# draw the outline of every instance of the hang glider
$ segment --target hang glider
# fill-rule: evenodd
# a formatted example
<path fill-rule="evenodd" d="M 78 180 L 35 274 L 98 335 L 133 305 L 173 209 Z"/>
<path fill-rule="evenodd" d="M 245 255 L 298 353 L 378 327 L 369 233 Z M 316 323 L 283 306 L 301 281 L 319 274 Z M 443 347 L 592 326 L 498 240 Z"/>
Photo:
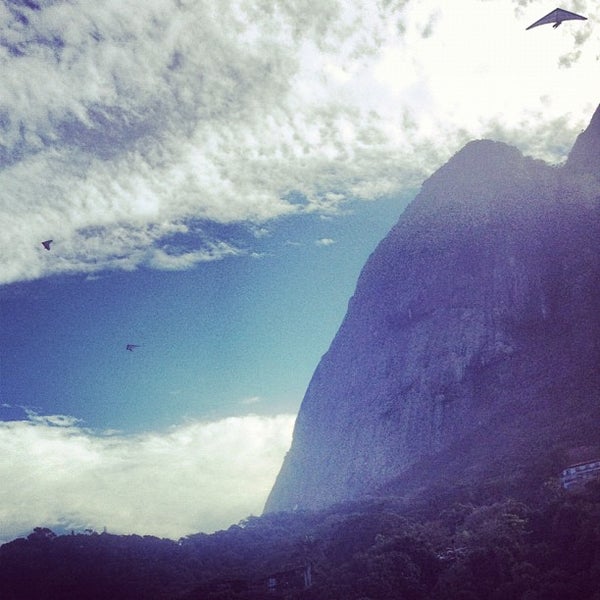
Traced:
<path fill-rule="evenodd" d="M 563 21 L 570 20 L 587 20 L 587 17 L 582 16 L 559 8 L 557 8 L 546 15 L 525 29 L 528 30 L 537 26 L 553 23 L 553 28 L 557 28 Z"/>
<path fill-rule="evenodd" d="M 42 242 L 41 243 L 44 248 L 49 251 L 50 249 L 51 244 L 53 241 L 51 238 L 50 240 L 46 240 Z"/>
<path fill-rule="evenodd" d="M 141 346 L 134 344 L 127 344 L 126 346 L 126 350 L 132 352 L 133 352 L 135 348 L 139 348 Z"/>

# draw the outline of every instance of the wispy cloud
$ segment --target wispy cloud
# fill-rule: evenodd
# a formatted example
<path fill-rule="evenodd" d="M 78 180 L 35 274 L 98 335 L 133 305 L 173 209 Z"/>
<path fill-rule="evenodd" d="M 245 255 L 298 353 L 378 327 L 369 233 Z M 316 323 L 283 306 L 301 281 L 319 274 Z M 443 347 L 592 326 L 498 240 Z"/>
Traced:
<path fill-rule="evenodd" d="M 262 400 L 260 396 L 252 396 L 244 398 L 239 402 L 243 405 L 252 405 L 260 403 Z"/>
<path fill-rule="evenodd" d="M 315 244 L 319 246 L 329 246 L 335 244 L 335 240 L 331 238 L 321 238 L 317 240 L 316 240 Z"/>
<path fill-rule="evenodd" d="M 221 242 L 211 243 L 208 248 L 202 250 L 190 251 L 180 248 L 167 247 L 154 249 L 149 260 L 149 265 L 155 268 L 165 270 L 185 270 L 201 262 L 208 262 L 221 259 L 225 257 L 243 254 L 244 252 L 236 248 L 225 242 Z"/>
<path fill-rule="evenodd" d="M 63 415 L 38 415 L 30 411 L 27 420 L 0 423 L 0 480 L 0 541 L 6 541 L 41 524 L 80 529 L 107 527 L 110 532 L 149 534 L 173 538 L 199 531 L 211 531 L 228 526 L 251 514 L 259 514 L 290 443 L 294 417 L 290 415 L 233 417 L 213 422 L 190 422 L 165 431 L 126 436 L 112 432 L 99 433 L 83 428 L 77 419 Z"/>
<path fill-rule="evenodd" d="M 308 211 L 335 213 L 348 198 L 376 199 L 414 186 L 470 138 L 496 134 L 541 157 L 560 160 L 598 101 L 600 86 L 596 79 L 598 42 L 590 32 L 600 19 L 598 3 L 580 0 L 575 8 L 589 17 L 585 23 L 548 31 L 524 32 L 527 22 L 548 7 L 540 0 L 514 2 L 512 11 L 503 0 L 469 0 L 442 8 L 437 0 L 401 0 L 385 2 L 325 0 L 319 3 L 234 0 L 228 2 L 152 0 L 143 3 L 111 0 L 99 3 L 50 1 L 8 4 L 0 8 L 0 57 L 4 84 L 0 101 L 0 283 L 36 278 L 53 273 L 99 272 L 103 269 L 189 268 L 208 256 L 196 247 L 169 254 L 170 238 L 191 220 L 247 224 L 256 233 L 271 219 Z M 52 236 L 57 252 L 40 252 L 39 242 Z M 213 248 L 228 240 L 212 233 Z M 561 118 L 560 145 L 552 134 Z M 209 251 L 210 259 L 232 255 Z M 291 202 L 293 192 L 302 202 Z"/>

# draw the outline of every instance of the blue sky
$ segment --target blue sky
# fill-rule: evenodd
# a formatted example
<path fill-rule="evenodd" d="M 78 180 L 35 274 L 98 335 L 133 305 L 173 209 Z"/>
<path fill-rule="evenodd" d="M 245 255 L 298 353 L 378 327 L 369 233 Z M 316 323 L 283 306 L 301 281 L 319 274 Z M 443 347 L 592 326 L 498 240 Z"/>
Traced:
<path fill-rule="evenodd" d="M 524 31 L 528 25 L 554 8 L 539 0 L 461 0 L 451 5 L 432 0 L 324 0 L 318 4 L 300 0 L 147 0 L 0 2 L 0 56 L 4 82 L 0 97 L 0 457 L 0 542 L 41 524 L 61 528 L 96 528 L 176 537 L 197 531 L 210 531 L 260 512 L 291 439 L 293 423 L 309 379 L 340 324 L 364 262 L 418 190 L 422 181 L 471 139 L 487 137 L 517 145 L 524 153 L 555 163 L 562 161 L 600 99 L 598 22 L 600 9 L 595 1 L 575 0 L 566 8 L 586 15 L 588 20 Z M 50 252 L 42 249 L 41 240 L 54 239 Z M 133 353 L 124 349 L 128 342 L 140 345 Z"/>
<path fill-rule="evenodd" d="M 350 205 L 344 214 L 324 219 L 316 215 L 281 221 L 273 233 L 252 241 L 252 252 L 240 257 L 214 261 L 189 270 L 165 272 L 142 268 L 132 272 L 108 272 L 92 278 L 82 275 L 56 276 L 7 286 L 0 291 L 3 329 L 2 362 L 2 419 L 23 419 L 26 409 L 42 414 L 76 415 L 87 427 L 135 432 L 175 425 L 186 419 L 212 419 L 248 412 L 263 414 L 296 413 L 318 359 L 327 349 L 341 321 L 360 270 L 369 254 L 397 219 L 403 207 L 402 199 L 394 198 L 372 203 Z M 240 228 L 231 227 L 226 235 L 241 240 L 249 235 Z M 128 342 L 141 346 L 133 352 L 126 352 Z M 59 241 L 50 252 L 60 259 Z"/>

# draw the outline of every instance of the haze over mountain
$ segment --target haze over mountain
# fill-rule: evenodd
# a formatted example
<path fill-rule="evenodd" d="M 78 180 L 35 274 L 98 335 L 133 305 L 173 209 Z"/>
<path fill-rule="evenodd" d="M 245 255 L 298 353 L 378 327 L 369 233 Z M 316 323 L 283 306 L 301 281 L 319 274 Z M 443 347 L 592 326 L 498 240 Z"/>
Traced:
<path fill-rule="evenodd" d="M 326 506 L 341 500 L 359 498 L 393 484 L 401 493 L 410 494 L 430 486 L 453 482 L 466 483 L 524 472 L 574 448 L 599 444 L 600 286 L 600 106 L 586 131 L 579 136 L 564 166 L 554 167 L 525 156 L 507 144 L 487 140 L 471 141 L 423 184 L 422 189 L 366 263 L 340 329 L 314 373 L 297 418 L 292 445 L 265 508 L 266 512 Z"/>

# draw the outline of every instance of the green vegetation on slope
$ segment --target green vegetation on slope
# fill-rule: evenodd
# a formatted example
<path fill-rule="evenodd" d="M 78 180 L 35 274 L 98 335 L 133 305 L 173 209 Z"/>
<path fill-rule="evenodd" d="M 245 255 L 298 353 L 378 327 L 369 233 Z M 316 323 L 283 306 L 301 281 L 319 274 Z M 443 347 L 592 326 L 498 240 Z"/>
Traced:
<path fill-rule="evenodd" d="M 92 533 L 56 536 L 49 529 L 38 528 L 25 539 L 18 539 L 0 547 L 0 597 L 4 600 L 170 599 L 191 600 L 286 598 L 293 600 L 441 600 L 453 598 L 464 600 L 542 600 L 559 599 L 600 600 L 600 483 L 594 483 L 578 494 L 566 494 L 553 479 L 531 494 L 518 498 L 487 494 L 485 489 L 448 489 L 445 495 L 430 494 L 408 504 L 395 496 L 336 506 L 327 510 L 272 514 L 248 519 L 214 534 L 195 534 L 176 541 L 155 538 Z M 300 577 L 279 578 L 277 587 L 269 589 L 269 575 L 311 564 L 312 585 L 306 589 Z"/>

